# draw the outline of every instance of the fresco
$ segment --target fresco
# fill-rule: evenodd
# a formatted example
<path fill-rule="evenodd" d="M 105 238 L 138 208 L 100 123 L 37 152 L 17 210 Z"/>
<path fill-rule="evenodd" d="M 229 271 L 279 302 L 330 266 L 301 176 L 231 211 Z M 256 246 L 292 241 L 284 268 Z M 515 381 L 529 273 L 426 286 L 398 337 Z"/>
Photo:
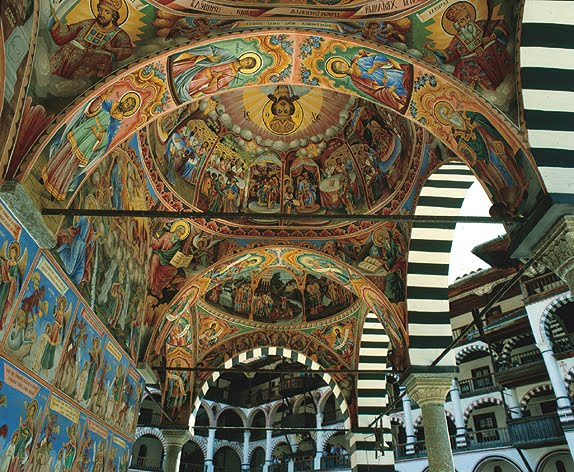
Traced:
<path fill-rule="evenodd" d="M 197 303 L 201 310 L 197 341 L 198 356 L 202 358 L 210 351 L 209 357 L 201 362 L 222 363 L 228 356 L 220 350 L 209 350 L 230 338 L 241 338 L 241 342 L 233 352 L 243 352 L 253 346 L 254 338 L 238 336 L 246 330 L 257 330 L 263 328 L 275 332 L 316 328 L 338 323 L 360 307 L 354 302 L 360 298 L 379 313 L 382 323 L 394 332 L 389 335 L 393 342 L 407 345 L 403 327 L 406 323 L 404 284 L 399 284 L 392 278 L 386 291 L 397 299 L 391 302 L 375 287 L 385 288 L 378 278 L 374 284 L 347 265 L 319 252 L 304 248 L 268 246 L 241 252 L 229 258 L 224 259 L 189 282 L 170 306 L 166 316 L 156 329 L 145 356 L 155 360 L 161 353 L 174 325 L 187 311 L 189 307 Z M 273 319 L 274 308 L 285 302 L 287 312 L 292 303 L 292 295 L 284 295 L 295 290 L 301 295 L 303 316 L 294 320 Z M 271 317 L 256 310 L 255 298 L 261 288 L 261 301 L 269 300 Z M 259 335 L 262 346 L 278 345 L 266 335 Z M 251 304 L 247 315 L 244 294 L 249 300 L 249 288 L 251 288 Z M 404 259 L 396 261 L 399 267 L 404 267 Z M 339 358 L 335 353 L 333 359 Z"/>
<path fill-rule="evenodd" d="M 264 83 L 272 77 L 280 78 L 291 70 L 292 43 L 274 40 L 274 36 L 247 38 L 236 40 L 222 41 L 215 45 L 192 48 L 185 52 L 170 57 L 170 74 L 172 78 L 174 93 L 180 103 L 184 103 L 194 99 L 226 89 Z"/>
<path fill-rule="evenodd" d="M 25 284 L 25 278 L 34 259 L 38 248 L 35 243 L 0 203 L 0 239 L 4 241 L 0 250 L 0 341 L 7 329 L 11 316 L 15 310 L 20 293 Z"/>
<path fill-rule="evenodd" d="M 77 458 L 76 463 L 79 470 L 90 472 L 96 472 L 104 470 L 106 456 L 110 431 L 88 416 L 84 430 L 79 443 Z"/>
<path fill-rule="evenodd" d="M 283 269 L 271 269 L 259 274 L 250 274 L 245 277 L 238 277 L 229 282 L 213 287 L 205 296 L 205 300 L 208 304 L 222 309 L 235 316 L 257 322 L 294 325 L 326 318 L 345 310 L 355 302 L 356 298 L 351 292 L 330 280 L 308 274 L 295 278 L 291 272 Z M 210 326 L 209 333 L 202 334 L 212 344 L 221 334 L 216 327 Z"/>
<path fill-rule="evenodd" d="M 527 158 L 516 153 L 521 144 L 504 123 L 505 119 L 454 83 L 409 62 L 399 53 L 391 54 L 338 38 L 293 33 L 274 35 L 260 35 L 222 40 L 176 53 L 167 60 L 167 67 L 162 59 L 123 76 L 99 91 L 69 123 L 59 128 L 37 162 L 30 170 L 32 174 L 26 181 L 32 189 L 39 183 L 47 190 L 41 197 L 45 204 L 62 205 L 69 199 L 86 170 L 67 149 L 61 134 L 66 130 L 82 132 L 89 121 L 86 111 L 90 104 L 98 105 L 109 92 L 119 104 L 126 90 L 126 84 L 143 96 L 143 89 L 154 98 L 144 111 L 139 110 L 131 117 L 121 119 L 110 145 L 127 138 L 128 126 L 134 128 L 174 106 L 168 90 L 173 91 L 178 101 L 197 100 L 204 96 L 247 86 L 268 86 L 263 123 L 268 132 L 289 133 L 296 129 L 303 115 L 298 106 L 305 99 L 287 85 L 291 83 L 302 83 L 309 86 L 327 88 L 356 96 L 406 115 L 442 138 L 466 160 L 473 156 L 462 149 L 472 136 L 456 136 L 437 119 L 423 116 L 428 113 L 434 115 L 433 108 L 419 102 L 431 87 L 456 97 L 457 108 L 479 112 L 490 126 L 504 131 L 504 139 L 517 162 L 530 176 L 534 176 Z M 208 101 L 203 107 L 209 117 L 232 132 L 219 137 L 209 157 L 206 141 L 202 136 L 196 137 L 203 147 L 196 148 L 194 135 L 170 142 L 169 167 L 166 178 L 154 185 L 158 196 L 167 207 L 175 207 L 187 204 L 203 209 L 216 208 L 237 212 L 252 204 L 253 192 L 244 183 L 250 152 L 242 153 L 243 147 L 248 141 L 257 139 L 234 125 L 227 113 L 222 113 L 217 103 Z M 297 180 L 284 181 L 283 209 L 321 214 L 323 204 L 344 212 L 360 211 L 358 200 L 362 182 L 353 181 L 353 173 L 336 178 L 337 195 L 319 199 L 323 177 L 321 171 L 307 161 L 323 153 L 317 151 L 298 156 L 296 150 L 288 158 L 300 169 L 305 169 L 307 175 L 295 176 Z M 391 151 L 382 163 L 374 162 L 367 174 L 368 186 L 384 184 L 384 180 L 375 175 L 377 170 L 384 173 L 387 165 L 391 165 L 396 154 Z M 493 192 L 502 213 L 515 211 L 509 196 Z M 270 145 L 275 154 L 291 149 L 292 141 L 271 139 Z M 110 146 L 102 143 L 86 167 L 88 171 Z M 496 164 L 490 162 L 485 171 L 493 181 L 497 172 Z M 516 204 L 527 195 L 517 181 Z M 65 164 L 52 175 L 51 168 L 61 156 Z M 266 204 L 272 212 L 278 204 L 276 195 Z M 131 107 L 138 100 L 133 96 L 125 98 L 125 105 Z M 198 188 L 185 188 L 182 199 L 178 194 L 184 183 Z M 383 137 L 385 133 L 377 129 L 370 132 Z M 95 139 L 89 132 L 86 146 Z M 293 140 L 293 147 L 302 146 L 300 140 Z M 374 200 L 377 191 L 376 187 L 368 197 Z M 527 194 L 538 196 L 539 187 Z M 221 135 L 221 125 L 211 131 Z M 336 128 L 328 127 L 329 134 L 335 135 Z M 149 170 L 152 179 L 157 179 L 153 168 Z M 204 197 L 200 199 L 198 189 L 203 189 Z M 209 172 L 199 173 L 207 164 Z M 229 76 L 228 71 L 244 70 Z M 190 191 L 197 199 L 189 201 Z M 266 205 L 252 205 L 259 210 Z"/>
<path fill-rule="evenodd" d="M 112 339 L 106 339 L 101 354 L 101 362 L 100 367 L 95 374 L 91 396 L 88 401 L 88 407 L 95 415 L 105 420 L 106 423 L 116 425 L 117 418 L 116 414 L 116 410 L 120 405 L 122 391 L 127 370 L 127 362 L 121 352 Z"/>
<path fill-rule="evenodd" d="M 5 0 L 0 5 L 0 124 L 0 156 L 14 138 L 15 130 L 13 120 L 20 110 L 20 97 L 24 93 L 23 80 L 29 73 L 33 51 L 33 44 L 32 39 L 35 32 L 34 9 L 34 0 Z"/>
<path fill-rule="evenodd" d="M 57 388 L 83 406 L 87 407 L 91 398 L 95 376 L 101 362 L 102 342 L 105 338 L 104 331 L 100 324 L 84 306 L 80 306 L 78 313 L 71 328 L 70 335 L 67 345 L 62 356 L 60 367 L 54 383 Z"/>
<path fill-rule="evenodd" d="M 143 321 L 149 247 L 148 242 L 151 232 L 149 220 L 144 218 L 129 218 L 125 219 L 81 217 L 65 218 L 57 234 L 58 244 L 55 253 L 69 276 L 96 312 L 126 349 L 135 358 L 138 352 L 140 327 Z M 151 202 L 135 150 L 129 146 L 115 150 L 88 178 L 79 191 L 75 205 L 91 208 L 103 208 L 143 210 L 149 208 Z"/>
<path fill-rule="evenodd" d="M 377 15 L 394 14 L 411 8 L 417 5 L 426 3 L 425 0 L 416 0 L 409 2 L 402 0 L 392 3 L 385 2 L 378 0 L 278 0 L 269 1 L 243 0 L 236 2 L 228 0 L 202 0 L 198 1 L 184 0 L 149 0 L 154 4 L 169 11 L 180 12 L 190 15 L 199 14 L 203 15 L 216 12 L 220 17 L 275 18 L 308 19 L 308 18 L 355 19 Z"/>
<path fill-rule="evenodd" d="M 131 458 L 131 444 L 119 436 L 113 434 L 110 443 L 106 460 L 106 471 L 119 472 L 128 470 Z"/>
<path fill-rule="evenodd" d="M 122 397 L 116 408 L 117 420 L 116 424 L 125 434 L 131 437 L 135 434 L 140 408 L 141 401 L 145 388 L 145 381 L 140 375 L 134 367 L 130 365 L 126 376 L 123 390 L 121 394 Z"/>
<path fill-rule="evenodd" d="M 493 216 L 514 216 L 532 205 L 540 196 L 540 183 L 531 177 L 536 173 L 532 163 L 521 148 L 515 149 L 488 117 L 479 111 L 467 101 L 465 106 L 461 95 L 437 83 L 433 76 L 423 74 L 417 77 L 419 85 L 411 102 L 410 113 L 420 122 L 436 127 L 437 138 L 444 139 L 447 135 L 453 142 L 453 146 L 473 171 L 479 175 L 494 203 L 490 211 Z"/>
<path fill-rule="evenodd" d="M 188 421 L 191 407 L 191 392 L 193 388 L 194 375 L 192 372 L 183 370 L 171 370 L 168 368 L 165 379 L 162 398 L 163 402 L 163 407 L 170 417 L 172 421 Z M 166 351 L 166 362 L 169 362 L 168 367 L 181 368 L 194 367 L 194 361 L 187 348 L 180 346 L 167 346 Z"/>
<path fill-rule="evenodd" d="M 0 356 L 0 409 L 1 413 L 0 426 L 0 457 L 2 457 L 2 470 L 10 471 L 23 469 L 31 459 L 34 445 L 41 434 L 41 427 L 45 409 L 49 394 L 49 390 L 33 380 Z"/>
<path fill-rule="evenodd" d="M 101 158 L 127 135 L 130 128 L 146 121 L 162 110 L 169 100 L 165 82 L 165 71 L 162 63 L 155 63 L 123 78 L 117 83 L 103 91 L 80 109 L 68 124 L 61 127 L 53 138 L 46 152 L 41 170 L 35 177 L 43 186 L 46 192 L 46 199 L 53 202 L 66 200 L 68 193 L 75 192 L 83 180 L 99 162 Z"/>
<path fill-rule="evenodd" d="M 26 171 L 28 151 L 58 113 L 102 78 L 146 55 L 224 33 L 254 32 L 283 27 L 327 35 L 335 32 L 359 41 L 382 45 L 436 67 L 446 76 L 452 76 L 480 94 L 518 124 L 515 58 L 516 7 L 508 0 L 444 2 L 435 6 L 424 0 L 412 2 L 373 0 L 362 5 L 327 2 L 294 7 L 297 2 L 263 6 L 224 4 L 208 0 L 195 1 L 192 9 L 189 1 L 64 0 L 53 5 L 39 1 L 37 41 L 32 41 L 32 48 L 38 51 L 33 60 L 25 60 L 33 26 L 32 2 L 25 2 L 27 8 L 5 1 L 15 20 L 5 22 L 5 36 L 17 46 L 5 50 L 18 51 L 19 55 L 6 63 L 10 78 L 6 85 L 7 95 L 15 76 L 11 64 L 20 64 L 31 76 L 28 95 L 22 104 L 22 114 L 18 133 L 6 174 L 10 179 Z M 401 60 L 386 54 L 374 53 L 362 47 L 351 55 L 343 54 L 324 64 L 334 82 L 352 84 L 353 90 L 399 109 L 408 102 L 409 90 L 405 86 L 412 82 L 412 74 Z M 263 55 L 256 54 L 249 59 L 249 52 L 241 48 L 221 48 L 228 53 L 210 54 L 220 62 L 210 62 L 206 47 L 199 46 L 197 58 L 206 57 L 205 63 L 196 65 L 179 78 L 194 76 L 193 87 L 202 87 L 202 93 L 238 85 L 247 77 L 256 75 L 266 83 L 282 82 L 298 68 L 295 64 L 280 71 L 267 70 Z M 209 69 L 225 71 L 246 52 L 247 74 L 224 74 L 209 86 L 203 81 Z M 302 40 L 302 56 L 322 58 L 315 47 L 324 37 L 316 35 L 311 41 Z M 296 41 L 288 34 L 276 34 L 270 45 L 284 45 L 298 57 Z M 305 84 L 318 85 L 322 80 L 305 64 L 300 77 Z M 296 113 L 279 116 L 275 123 L 292 129 Z M 181 93 L 191 96 L 198 91 L 188 90 L 181 84 Z M 369 73 L 369 63 L 386 65 Z M 390 87 L 380 85 L 388 80 L 384 75 L 388 67 Z M 5 113 L 4 125 L 13 116 Z"/>
<path fill-rule="evenodd" d="M 34 450 L 29 462 L 27 470 L 31 471 L 54 470 L 70 470 L 73 465 L 78 463 L 80 440 L 87 417 L 76 408 L 55 395 L 51 395 L 43 424 L 37 437 Z"/>
<path fill-rule="evenodd" d="M 70 289 L 56 267 L 45 256 L 41 256 L 32 271 L 9 329 L 3 347 L 4 351 L 49 382 L 53 381 L 55 374 L 67 337 L 78 300 L 76 294 Z"/>
<path fill-rule="evenodd" d="M 278 86 L 229 93 L 216 98 L 203 100 L 195 109 L 177 110 L 172 118 L 166 117 L 150 127 L 150 139 L 155 159 L 145 163 L 160 199 L 168 206 L 176 208 L 196 208 L 204 211 L 254 214 L 253 218 L 225 223 L 238 227 L 249 227 L 253 236 L 254 226 L 280 226 L 282 231 L 296 231 L 301 225 L 316 226 L 335 225 L 327 219 L 329 214 L 362 213 L 376 210 L 386 205 L 392 210 L 398 207 L 412 181 L 406 177 L 418 167 L 418 156 L 414 154 L 416 139 L 411 124 L 366 102 L 341 94 L 304 87 L 285 87 L 297 106 L 302 132 L 295 131 L 289 142 L 272 139 L 272 118 L 266 123 L 266 115 L 273 117 L 272 111 L 277 102 Z M 276 213 L 326 215 L 325 221 L 301 220 L 270 221 L 257 219 L 257 214 L 271 215 Z M 161 193 L 167 187 L 174 191 Z"/>

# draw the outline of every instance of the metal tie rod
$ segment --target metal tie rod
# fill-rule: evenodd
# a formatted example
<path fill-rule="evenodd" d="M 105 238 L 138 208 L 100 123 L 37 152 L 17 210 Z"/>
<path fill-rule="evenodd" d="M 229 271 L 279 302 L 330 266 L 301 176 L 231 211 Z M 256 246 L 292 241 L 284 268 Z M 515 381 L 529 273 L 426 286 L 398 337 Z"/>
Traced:
<path fill-rule="evenodd" d="M 390 215 L 376 214 L 331 214 L 327 215 L 313 214 L 294 214 L 288 213 L 266 214 L 217 212 L 146 210 L 120 210 L 73 208 L 44 208 L 40 212 L 46 216 L 77 216 L 110 217 L 160 218 L 183 219 L 204 219 L 239 220 L 243 219 L 273 221 L 280 220 L 300 221 L 304 220 L 317 221 L 339 220 L 344 221 L 374 221 L 407 222 L 442 225 L 449 225 L 459 223 L 495 224 L 507 224 L 516 223 L 521 224 L 525 222 L 525 217 L 458 216 L 424 215 L 408 215 L 394 214 Z"/>

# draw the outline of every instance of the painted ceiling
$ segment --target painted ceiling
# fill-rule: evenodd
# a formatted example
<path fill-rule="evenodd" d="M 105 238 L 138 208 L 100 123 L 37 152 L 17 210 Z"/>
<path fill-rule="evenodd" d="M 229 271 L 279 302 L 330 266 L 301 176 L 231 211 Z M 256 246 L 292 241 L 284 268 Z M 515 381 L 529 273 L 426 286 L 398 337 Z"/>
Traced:
<path fill-rule="evenodd" d="M 131 218 L 45 217 L 58 242 L 52 255 L 131 357 L 158 365 L 217 367 L 237 353 L 268 345 L 297 349 L 324 367 L 356 368 L 362 326 L 367 312 L 374 312 L 385 326 L 397 358 L 404 359 L 407 347 L 406 274 L 411 225 L 406 223 L 336 220 L 333 215 L 413 214 L 426 179 L 445 162 L 461 159 L 478 176 L 494 204 L 492 213 L 511 216 L 534 209 L 544 191 L 520 126 L 515 58 L 518 3 L 504 0 L 419 1 L 393 0 L 64 0 L 58 1 L 6 0 L 1 3 L 0 96 L 0 166 L 2 180 L 19 180 L 39 208 L 131 210 L 189 210 L 243 214 L 242 218 Z M 174 371 L 169 374 L 197 393 L 204 378 Z M 294 220 L 273 216 L 291 214 Z"/>

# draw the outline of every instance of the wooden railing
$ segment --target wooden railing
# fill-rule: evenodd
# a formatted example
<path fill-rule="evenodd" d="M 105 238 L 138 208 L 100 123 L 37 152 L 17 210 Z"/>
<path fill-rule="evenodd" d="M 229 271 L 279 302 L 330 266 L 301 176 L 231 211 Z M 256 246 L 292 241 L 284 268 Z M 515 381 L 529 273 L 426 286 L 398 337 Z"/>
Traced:
<path fill-rule="evenodd" d="M 202 464 L 195 464 L 183 462 L 180 462 L 179 472 L 204 472 L 207 470 L 207 466 Z"/>
<path fill-rule="evenodd" d="M 130 468 L 131 469 L 154 472 L 163 470 L 163 460 L 155 458 L 145 457 L 132 456 L 132 460 Z"/>
<path fill-rule="evenodd" d="M 350 469 L 351 467 L 350 458 L 350 454 L 339 454 L 337 455 L 325 455 L 321 457 L 321 470 L 327 470 Z"/>
<path fill-rule="evenodd" d="M 481 449 L 489 449 L 497 447 L 503 447 L 508 446 L 512 443 L 507 428 L 499 428 L 495 429 L 469 432 L 465 433 L 466 445 L 464 446 L 457 445 L 457 435 L 450 436 L 451 447 L 454 452 Z M 423 440 L 407 444 L 400 444 L 394 448 L 396 458 L 400 460 L 413 458 L 426 457 L 427 453 L 425 441 Z"/>
<path fill-rule="evenodd" d="M 497 367 L 499 371 L 509 370 L 514 368 L 519 367 L 537 362 L 543 361 L 539 348 L 535 348 L 533 349 L 517 354 L 510 357 L 507 362 L 499 363 Z"/>
<path fill-rule="evenodd" d="M 511 440 L 516 447 L 525 448 L 531 448 L 538 447 L 542 445 L 548 446 L 563 443 L 565 442 L 565 438 L 561 423 L 556 414 L 547 415 L 509 420 L 508 425 Z"/>
<path fill-rule="evenodd" d="M 138 426 L 156 426 L 160 425 L 161 421 L 161 413 L 156 411 L 146 409 L 142 409 L 138 417 Z"/>
<path fill-rule="evenodd" d="M 528 297 L 539 295 L 559 288 L 566 288 L 565 283 L 557 276 L 553 273 L 549 273 L 524 282 L 524 287 L 526 291 Z"/>
<path fill-rule="evenodd" d="M 462 397 L 467 397 L 483 393 L 492 391 L 498 388 L 498 386 L 494 379 L 493 375 L 487 375 L 489 376 L 475 377 L 469 379 L 459 380 L 460 392 Z"/>

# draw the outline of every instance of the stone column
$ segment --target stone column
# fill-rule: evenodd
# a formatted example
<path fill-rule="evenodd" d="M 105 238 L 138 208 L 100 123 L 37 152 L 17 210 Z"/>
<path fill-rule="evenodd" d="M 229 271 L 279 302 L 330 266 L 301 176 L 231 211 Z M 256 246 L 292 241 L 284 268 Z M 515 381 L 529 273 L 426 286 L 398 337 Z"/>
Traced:
<path fill-rule="evenodd" d="M 316 417 L 316 429 L 317 427 L 316 436 L 316 455 L 314 461 L 314 470 L 321 470 L 321 460 L 323 453 L 323 447 L 322 449 L 324 434 L 322 430 L 323 414 L 319 412 Z"/>
<path fill-rule="evenodd" d="M 55 247 L 57 242 L 55 236 L 46 225 L 42 215 L 30 197 L 21 185 L 14 181 L 6 181 L 0 185 L 0 200 L 13 214 L 16 219 L 24 229 L 41 248 L 51 248 Z"/>
<path fill-rule="evenodd" d="M 165 438 L 166 443 L 166 447 L 163 466 L 163 472 L 179 472 L 181 454 L 183 446 L 191 437 L 191 433 L 186 430 L 162 430 L 163 437 Z"/>
<path fill-rule="evenodd" d="M 412 454 L 415 452 L 414 445 L 415 440 L 416 442 L 416 437 L 414 429 L 414 424 L 412 412 L 412 408 L 411 399 L 407 392 L 402 398 L 402 403 L 405 422 L 406 438 L 406 454 Z"/>
<path fill-rule="evenodd" d="M 540 343 L 536 345 L 541 351 L 550 379 L 556 398 L 558 408 L 557 413 L 560 419 L 571 455 L 574 459 L 574 418 L 569 397 L 568 392 L 564 383 L 561 371 L 555 358 L 551 345 L 548 343 Z"/>
<path fill-rule="evenodd" d="M 250 470 L 249 455 L 249 448 L 251 432 L 249 431 L 245 431 L 244 433 L 243 454 L 243 460 L 242 469 L 248 471 Z"/>
<path fill-rule="evenodd" d="M 570 288 L 574 293 L 574 216 L 567 215 L 562 217 L 539 243 L 533 252 L 538 262 L 550 269 L 567 283 Z"/>
<path fill-rule="evenodd" d="M 266 432 L 265 458 L 264 472 L 268 472 L 269 468 L 272 464 L 272 429 L 267 429 Z"/>
<path fill-rule="evenodd" d="M 467 442 L 466 435 L 467 431 L 462 408 L 459 383 L 457 379 L 453 379 L 450 393 L 453 410 L 455 419 L 456 433 L 456 447 L 467 447 Z"/>
<path fill-rule="evenodd" d="M 515 388 L 505 388 L 502 393 L 503 397 L 504 397 L 505 403 L 510 413 L 512 419 L 522 418 L 522 413 Z"/>
<path fill-rule="evenodd" d="M 445 398 L 451 387 L 453 375 L 449 374 L 431 373 L 411 373 L 405 381 L 405 385 L 410 395 L 421 407 L 425 432 L 426 451 L 428 456 L 429 472 L 455 472 L 452 452 L 444 408 Z"/>
<path fill-rule="evenodd" d="M 211 426 L 208 431 L 207 450 L 205 461 L 206 468 L 207 472 L 214 472 L 214 464 L 213 459 L 214 461 L 215 440 L 216 428 Z"/>
<path fill-rule="evenodd" d="M 555 394 L 558 407 L 557 413 L 560 418 L 561 422 L 574 422 L 574 417 L 572 413 L 571 404 L 569 397 L 568 392 L 564 383 L 563 377 L 553 352 L 551 345 L 548 343 L 538 343 L 537 346 L 540 350 Z"/>

